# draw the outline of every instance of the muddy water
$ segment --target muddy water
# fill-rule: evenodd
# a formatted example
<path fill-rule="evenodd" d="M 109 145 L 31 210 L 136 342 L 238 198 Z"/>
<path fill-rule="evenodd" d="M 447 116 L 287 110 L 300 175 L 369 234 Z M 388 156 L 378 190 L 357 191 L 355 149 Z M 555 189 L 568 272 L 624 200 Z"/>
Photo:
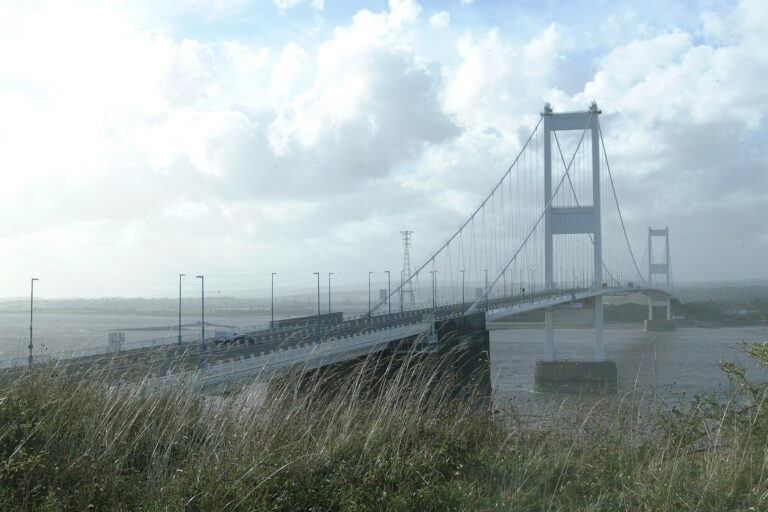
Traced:
<path fill-rule="evenodd" d="M 606 357 L 616 362 L 619 376 L 619 394 L 634 390 L 646 391 L 646 396 L 670 403 L 685 401 L 697 394 L 726 391 L 730 383 L 720 368 L 720 360 L 739 361 L 750 367 L 748 359 L 738 348 L 741 341 L 768 341 L 768 330 L 762 327 L 716 328 L 683 328 L 670 332 L 644 332 L 639 324 L 635 327 L 606 328 L 604 332 Z M 495 393 L 495 404 L 500 407 L 513 403 L 519 408 L 535 408 L 543 402 L 562 399 L 533 392 L 533 362 L 543 357 L 543 328 L 491 328 L 491 351 L 492 381 Z M 556 330 L 555 341 L 557 359 L 592 359 L 594 334 L 590 329 L 564 329 Z M 768 371 L 752 367 L 754 377 L 765 379 Z"/>

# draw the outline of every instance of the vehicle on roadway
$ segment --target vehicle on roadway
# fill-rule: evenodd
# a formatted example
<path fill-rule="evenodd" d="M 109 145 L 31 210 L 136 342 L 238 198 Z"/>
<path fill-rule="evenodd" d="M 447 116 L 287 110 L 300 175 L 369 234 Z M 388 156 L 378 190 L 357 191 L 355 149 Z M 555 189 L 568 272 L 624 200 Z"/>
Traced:
<path fill-rule="evenodd" d="M 246 334 L 241 334 L 234 336 L 231 341 L 233 343 L 248 344 L 252 345 L 255 344 L 255 339 L 253 336 Z"/>
<path fill-rule="evenodd" d="M 214 336 L 213 341 L 217 344 L 224 343 L 228 343 L 232 340 L 234 333 L 228 330 L 216 330 Z"/>

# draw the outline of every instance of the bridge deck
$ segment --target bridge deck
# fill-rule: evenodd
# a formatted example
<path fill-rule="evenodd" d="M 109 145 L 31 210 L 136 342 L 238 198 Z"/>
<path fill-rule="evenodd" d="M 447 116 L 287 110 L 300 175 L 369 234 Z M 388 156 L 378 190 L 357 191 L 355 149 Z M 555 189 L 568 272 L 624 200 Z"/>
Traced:
<path fill-rule="evenodd" d="M 108 354 L 61 360 L 58 364 L 69 372 L 83 371 L 96 366 L 108 366 L 114 375 L 144 377 L 149 372 L 165 376 L 153 378 L 151 386 L 158 387 L 192 381 L 203 385 L 250 375 L 273 374 L 293 365 L 302 364 L 312 367 L 356 357 L 381 350 L 392 341 L 428 332 L 435 321 L 462 316 L 471 302 L 443 304 L 437 306 L 397 312 L 354 318 L 322 325 L 319 337 L 316 324 L 310 326 L 279 329 L 266 329 L 246 333 L 254 339 L 254 344 L 215 343 L 206 339 L 207 350 L 201 356 L 199 341 L 161 347 L 142 348 Z M 564 304 L 582 301 L 600 295 L 615 295 L 635 293 L 666 294 L 665 290 L 628 287 L 618 288 L 558 290 L 490 298 L 481 309 L 489 321 Z M 198 369 L 204 357 L 205 369 Z"/>

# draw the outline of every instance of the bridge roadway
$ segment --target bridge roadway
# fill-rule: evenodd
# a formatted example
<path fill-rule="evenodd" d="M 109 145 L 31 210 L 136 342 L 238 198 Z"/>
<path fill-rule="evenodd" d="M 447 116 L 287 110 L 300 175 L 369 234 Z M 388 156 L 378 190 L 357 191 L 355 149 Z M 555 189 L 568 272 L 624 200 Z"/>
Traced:
<path fill-rule="evenodd" d="M 110 370 L 122 374 L 142 375 L 148 373 L 165 374 L 193 370 L 200 365 L 199 341 L 176 345 L 135 349 L 103 355 L 83 357 L 59 362 L 61 366 L 67 368 L 67 372 L 86 370 L 94 366 L 109 365 Z M 207 365 L 214 365 L 230 360 L 257 357 L 280 350 L 293 348 L 317 341 L 317 327 L 315 323 L 307 326 L 246 332 L 254 339 L 254 343 L 216 343 L 211 339 L 206 340 L 205 360 Z M 622 288 L 608 288 L 597 291 L 590 289 L 577 289 L 545 291 L 502 297 L 488 298 L 487 307 L 480 307 L 480 311 L 486 310 L 487 319 L 493 320 L 565 303 L 587 299 L 597 295 L 659 292 L 655 290 L 626 287 Z M 321 326 L 321 342 L 373 332 L 387 327 L 390 323 L 389 314 L 368 315 Z M 391 327 L 430 322 L 434 319 L 439 320 L 458 316 L 472 304 L 468 302 L 444 304 L 414 310 L 393 312 L 391 316 Z"/>

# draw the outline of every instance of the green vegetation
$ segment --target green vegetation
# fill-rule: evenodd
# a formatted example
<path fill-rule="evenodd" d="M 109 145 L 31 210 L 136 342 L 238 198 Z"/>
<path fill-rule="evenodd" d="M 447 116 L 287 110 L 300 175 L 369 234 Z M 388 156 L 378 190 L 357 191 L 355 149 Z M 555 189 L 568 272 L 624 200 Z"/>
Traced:
<path fill-rule="evenodd" d="M 768 299 L 753 298 L 752 300 L 725 303 L 717 301 L 698 301 L 677 305 L 673 309 L 675 314 L 684 316 L 687 324 L 704 327 L 721 326 L 759 325 L 768 313 Z"/>
<path fill-rule="evenodd" d="M 448 402 L 426 367 L 404 365 L 382 394 L 364 393 L 364 369 L 346 376 L 317 376 L 316 390 L 337 379 L 336 393 L 296 392 L 297 383 L 286 380 L 264 400 L 250 389 L 225 397 L 209 397 L 183 390 L 148 394 L 138 386 L 114 386 L 94 375 L 75 378 L 58 375 L 55 368 L 39 368 L 0 385 L 0 509 L 5 510 L 406 510 L 768 510 L 768 386 L 752 382 L 741 367 L 724 365 L 736 385 L 734 398 L 725 404 L 705 396 L 685 410 L 654 408 L 636 396 L 571 400 L 550 417 L 533 421 L 511 413 L 490 415 L 459 401 Z M 747 352 L 764 366 L 768 363 L 768 344 L 746 346 Z M 304 381 L 301 390 L 313 389 Z"/>

